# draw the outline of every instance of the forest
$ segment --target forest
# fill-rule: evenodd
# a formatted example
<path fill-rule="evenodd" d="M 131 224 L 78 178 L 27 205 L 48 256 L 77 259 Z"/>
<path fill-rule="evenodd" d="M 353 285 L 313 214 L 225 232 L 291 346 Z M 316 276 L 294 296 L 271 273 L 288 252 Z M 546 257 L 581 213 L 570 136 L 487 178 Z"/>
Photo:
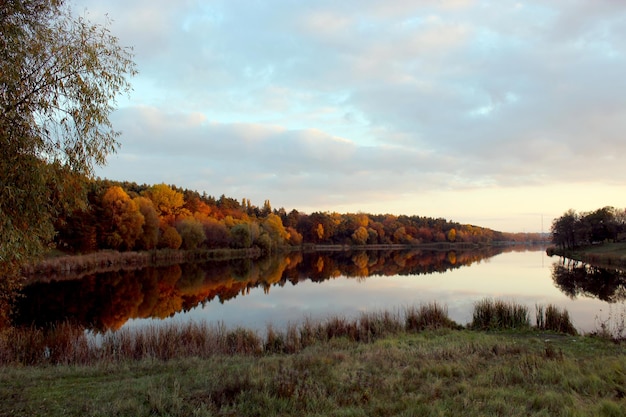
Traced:
<path fill-rule="evenodd" d="M 181 249 L 186 250 L 228 248 L 258 248 L 266 254 L 287 246 L 315 245 L 388 245 L 393 244 L 412 245 L 445 242 L 460 242 L 482 244 L 510 241 L 541 241 L 540 234 L 510 234 L 468 224 L 461 224 L 441 218 L 384 214 L 317 212 L 306 214 L 294 209 L 288 212 L 283 208 L 273 209 L 269 200 L 265 200 L 262 206 L 256 206 L 247 198 L 239 200 L 222 195 L 218 198 L 206 194 L 165 184 L 150 185 L 96 179 L 85 182 L 87 199 L 80 207 L 64 208 L 57 214 L 54 226 L 56 233 L 51 245 L 66 253 L 88 253 L 103 249 L 122 251 L 135 251 L 159 249 Z"/>

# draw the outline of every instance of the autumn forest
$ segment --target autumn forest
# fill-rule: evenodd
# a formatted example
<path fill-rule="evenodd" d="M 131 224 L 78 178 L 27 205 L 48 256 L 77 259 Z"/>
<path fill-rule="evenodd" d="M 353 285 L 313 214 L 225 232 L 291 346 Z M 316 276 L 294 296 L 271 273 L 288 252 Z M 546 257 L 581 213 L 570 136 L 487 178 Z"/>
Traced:
<path fill-rule="evenodd" d="M 286 246 L 299 246 L 304 244 L 377 245 L 399 244 L 408 245 L 443 242 L 489 243 L 505 241 L 530 241 L 541 239 L 539 234 L 508 234 L 476 226 L 457 223 L 440 218 L 414 216 L 376 215 L 361 213 L 349 213 L 345 214 L 320 212 L 305 214 L 294 209 L 288 212 L 283 208 L 273 209 L 268 199 L 260 208 L 244 197 L 241 201 L 223 195 L 219 198 L 164 184 L 146 185 L 97 179 L 87 183 L 87 202 L 81 208 L 67 209 L 57 217 L 55 225 L 56 232 L 53 244 L 63 252 L 82 253 L 105 249 L 122 251 L 164 249 L 258 248 L 265 254 Z"/>

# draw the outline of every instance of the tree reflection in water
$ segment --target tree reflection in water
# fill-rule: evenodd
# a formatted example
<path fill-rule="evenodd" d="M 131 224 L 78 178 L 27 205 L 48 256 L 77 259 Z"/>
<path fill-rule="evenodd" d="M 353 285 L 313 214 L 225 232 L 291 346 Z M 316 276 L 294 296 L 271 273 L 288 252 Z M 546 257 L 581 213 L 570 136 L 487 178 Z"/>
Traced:
<path fill-rule="evenodd" d="M 552 278 L 556 286 L 564 293 L 573 299 L 582 296 L 594 298 L 611 303 L 621 302 L 626 300 L 626 272 L 623 271 L 597 267 L 580 262 L 569 260 L 564 258 L 562 261 L 553 265 Z"/>
<path fill-rule="evenodd" d="M 14 324 L 47 327 L 63 321 L 69 321 L 99 332 L 118 329 L 130 319 L 145 318 L 165 318 L 216 300 L 223 303 L 238 296 L 248 294 L 251 289 L 261 287 L 267 294 L 274 285 L 296 284 L 307 280 L 320 282 L 341 277 L 365 279 L 370 276 L 420 275 L 445 272 L 450 269 L 466 266 L 501 253 L 502 249 L 488 248 L 479 250 L 451 251 L 419 251 L 412 250 L 316 252 L 309 253 L 295 252 L 254 260 L 246 259 L 205 263 L 196 263 L 94 274 L 75 279 L 68 278 L 60 281 L 34 283 L 25 287 L 14 317 Z"/>

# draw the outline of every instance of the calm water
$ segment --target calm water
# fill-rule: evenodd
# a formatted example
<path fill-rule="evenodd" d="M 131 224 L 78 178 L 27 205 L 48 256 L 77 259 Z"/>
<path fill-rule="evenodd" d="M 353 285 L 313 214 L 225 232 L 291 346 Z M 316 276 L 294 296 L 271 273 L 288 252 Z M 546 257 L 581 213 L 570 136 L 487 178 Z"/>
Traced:
<path fill-rule="evenodd" d="M 451 319 L 463 324 L 470 321 L 474 303 L 488 296 L 527 304 L 534 320 L 535 304 L 554 304 L 567 308 L 574 324 L 579 330 L 588 331 L 598 328 L 598 321 L 625 311 L 626 275 L 577 265 L 562 264 L 563 259 L 546 257 L 544 250 L 499 251 L 492 249 L 487 251 L 451 252 L 393 251 L 292 254 L 282 257 L 253 262 L 248 260 L 176 266 L 91 275 L 77 279 L 27 286 L 15 321 L 19 324 L 47 325 L 67 319 L 83 324 L 86 328 L 101 331 L 158 323 L 196 321 L 222 322 L 229 327 L 242 326 L 263 330 L 271 323 L 279 328 L 289 322 L 299 322 L 305 318 L 320 319 L 332 315 L 355 316 L 364 311 L 391 310 L 433 301 L 447 305 Z"/>

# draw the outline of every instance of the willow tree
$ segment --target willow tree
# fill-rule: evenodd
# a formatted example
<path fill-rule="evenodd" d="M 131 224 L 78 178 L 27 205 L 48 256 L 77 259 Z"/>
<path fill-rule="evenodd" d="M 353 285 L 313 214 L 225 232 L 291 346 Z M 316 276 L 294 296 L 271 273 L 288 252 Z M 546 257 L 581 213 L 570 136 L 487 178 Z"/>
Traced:
<path fill-rule="evenodd" d="M 53 235 L 52 221 L 59 206 L 78 199 L 75 179 L 92 175 L 95 166 L 104 164 L 107 156 L 117 149 L 119 132 L 115 131 L 109 119 L 119 94 L 131 91 L 128 77 L 136 73 L 131 50 L 121 46 L 105 25 L 92 24 L 83 17 L 75 17 L 62 0 L 5 0 L 0 3 L 0 275 L 0 294 L 16 283 L 14 273 L 19 263 L 38 254 Z"/>

